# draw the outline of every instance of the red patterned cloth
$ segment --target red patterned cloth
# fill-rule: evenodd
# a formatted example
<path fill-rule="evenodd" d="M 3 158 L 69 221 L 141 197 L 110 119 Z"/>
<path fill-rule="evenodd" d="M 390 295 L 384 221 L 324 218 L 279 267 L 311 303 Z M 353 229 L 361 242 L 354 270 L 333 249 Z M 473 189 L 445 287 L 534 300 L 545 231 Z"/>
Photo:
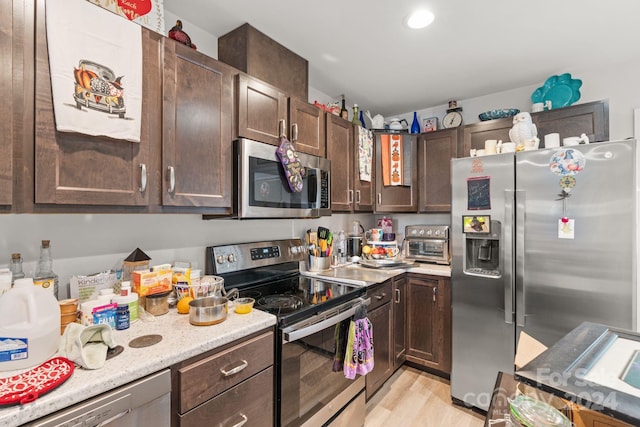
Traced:
<path fill-rule="evenodd" d="M 7 378 L 0 378 L 0 405 L 26 404 L 35 400 L 40 396 L 52 390 L 62 384 L 70 377 L 74 370 L 75 366 L 70 360 L 62 357 L 55 357 L 30 370 L 18 375 Z"/>

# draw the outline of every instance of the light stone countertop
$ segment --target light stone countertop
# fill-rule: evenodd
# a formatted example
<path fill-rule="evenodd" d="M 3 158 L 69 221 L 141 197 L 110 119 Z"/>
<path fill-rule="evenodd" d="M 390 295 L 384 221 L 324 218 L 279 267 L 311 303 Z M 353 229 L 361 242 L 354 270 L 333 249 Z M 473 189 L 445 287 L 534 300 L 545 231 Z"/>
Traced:
<path fill-rule="evenodd" d="M 305 271 L 303 266 L 301 266 L 301 273 L 306 276 L 333 281 L 337 281 L 358 286 L 369 286 L 380 283 L 406 272 L 447 277 L 451 277 L 451 267 L 447 265 L 441 265 L 421 263 L 416 263 L 409 267 L 389 268 L 382 268 L 378 269 L 365 267 L 359 264 L 349 264 L 319 272 L 313 272 Z"/>
<path fill-rule="evenodd" d="M 245 315 L 238 315 L 230 309 L 226 320 L 219 324 L 207 326 L 194 326 L 189 323 L 188 315 L 177 314 L 176 309 L 170 309 L 168 314 L 156 317 L 151 321 L 137 320 L 129 329 L 121 331 L 113 331 L 115 341 L 125 348 L 122 353 L 107 361 L 102 369 L 86 370 L 76 366 L 73 374 L 66 382 L 31 403 L 0 408 L 0 426 L 16 426 L 42 417 L 135 380 L 169 367 L 174 364 L 237 340 L 276 324 L 276 316 L 257 310 Z M 164 338 L 159 343 L 145 348 L 132 348 L 127 345 L 133 339 L 148 334 L 160 334 Z M 8 372 L 0 372 L 0 377 L 7 377 Z"/>

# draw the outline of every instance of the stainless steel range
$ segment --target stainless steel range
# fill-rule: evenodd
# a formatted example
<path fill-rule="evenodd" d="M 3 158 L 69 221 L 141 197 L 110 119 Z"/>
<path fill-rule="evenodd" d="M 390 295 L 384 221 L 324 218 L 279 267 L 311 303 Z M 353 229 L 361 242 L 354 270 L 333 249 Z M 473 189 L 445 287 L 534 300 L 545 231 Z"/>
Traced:
<path fill-rule="evenodd" d="M 348 322 L 364 302 L 366 288 L 362 287 L 323 280 L 301 275 L 299 271 L 300 261 L 304 260 L 305 250 L 300 239 L 289 239 L 206 247 L 206 274 L 215 274 L 225 278 L 225 289 L 238 288 L 241 297 L 253 297 L 256 301 L 255 308 L 269 312 L 277 316 L 277 330 L 275 348 L 275 425 L 284 427 L 330 425 L 333 421 L 348 417 L 350 425 L 363 425 L 365 413 L 364 376 L 348 381 L 340 369 L 333 367 L 336 354 L 335 329 L 343 322 Z"/>

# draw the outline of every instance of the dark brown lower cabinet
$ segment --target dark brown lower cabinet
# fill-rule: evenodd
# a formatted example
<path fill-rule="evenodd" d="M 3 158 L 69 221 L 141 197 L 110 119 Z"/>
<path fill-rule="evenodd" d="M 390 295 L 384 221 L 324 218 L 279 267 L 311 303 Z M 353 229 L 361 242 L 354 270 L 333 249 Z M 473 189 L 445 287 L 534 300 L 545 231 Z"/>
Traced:
<path fill-rule="evenodd" d="M 390 280 L 378 285 L 375 285 L 367 289 L 367 297 L 372 300 L 368 308 L 368 318 L 372 325 L 373 329 L 374 353 L 374 369 L 366 375 L 366 396 L 368 400 L 375 392 L 379 390 L 384 383 L 393 373 L 393 343 L 392 339 L 393 335 L 392 297 L 393 293 L 392 288 L 392 281 Z"/>
<path fill-rule="evenodd" d="M 447 377 L 450 375 L 451 367 L 451 293 L 450 278 L 446 277 L 415 274 L 409 273 L 407 277 L 406 289 L 407 307 L 407 340 L 406 361 L 429 369 Z"/>
<path fill-rule="evenodd" d="M 172 368 L 172 427 L 196 427 L 210 425 L 272 426 L 274 417 L 274 334 L 272 330 L 268 330 L 231 344 L 219 350 L 215 350 L 180 363 Z"/>

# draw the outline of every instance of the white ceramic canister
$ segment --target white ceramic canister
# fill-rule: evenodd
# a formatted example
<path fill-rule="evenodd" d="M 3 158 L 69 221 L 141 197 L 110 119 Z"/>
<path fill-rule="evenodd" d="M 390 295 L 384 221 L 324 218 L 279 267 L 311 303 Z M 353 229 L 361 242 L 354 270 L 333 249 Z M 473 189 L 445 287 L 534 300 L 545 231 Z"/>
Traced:
<path fill-rule="evenodd" d="M 32 368 L 44 362 L 54 355 L 58 349 L 60 336 L 60 310 L 58 301 L 50 291 L 34 285 L 32 278 L 22 278 L 15 281 L 13 288 L 0 297 L 0 371 L 7 371 Z"/>

